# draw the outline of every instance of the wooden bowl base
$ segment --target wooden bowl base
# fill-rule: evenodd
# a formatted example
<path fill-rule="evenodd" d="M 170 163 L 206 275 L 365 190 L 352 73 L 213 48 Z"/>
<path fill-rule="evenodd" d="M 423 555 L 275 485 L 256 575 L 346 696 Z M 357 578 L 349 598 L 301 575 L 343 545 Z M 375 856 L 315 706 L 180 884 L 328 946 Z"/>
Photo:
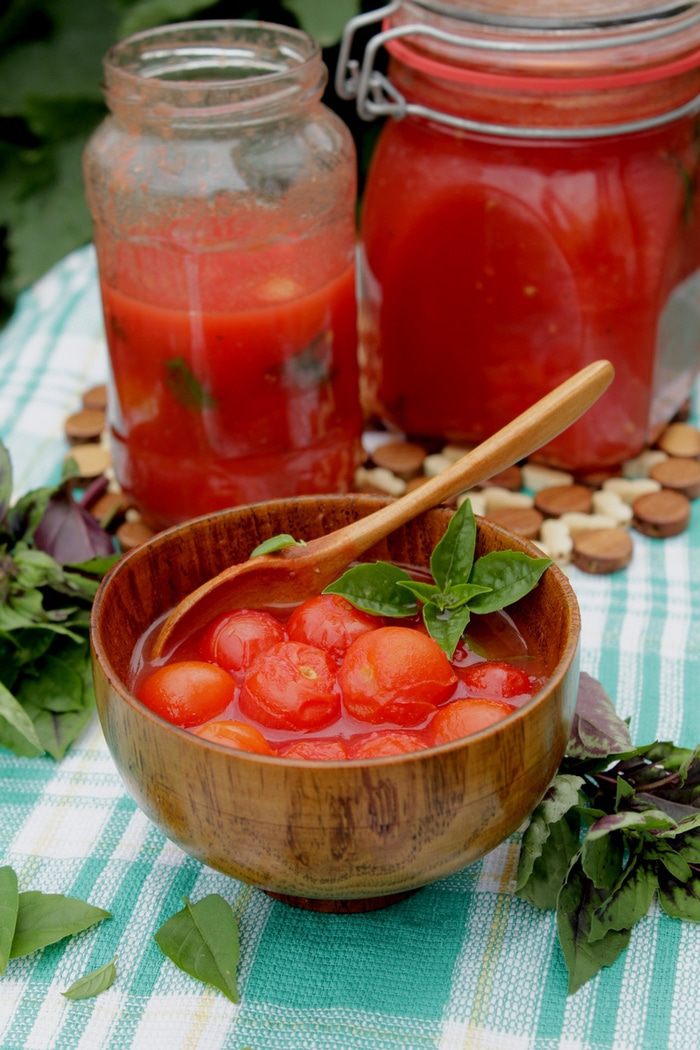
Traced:
<path fill-rule="evenodd" d="M 413 889 L 383 896 L 354 899 L 320 899 L 300 897 L 264 890 L 269 897 L 293 907 L 324 913 L 343 914 L 357 914 L 382 909 L 397 903 L 416 893 L 418 889 Z"/>

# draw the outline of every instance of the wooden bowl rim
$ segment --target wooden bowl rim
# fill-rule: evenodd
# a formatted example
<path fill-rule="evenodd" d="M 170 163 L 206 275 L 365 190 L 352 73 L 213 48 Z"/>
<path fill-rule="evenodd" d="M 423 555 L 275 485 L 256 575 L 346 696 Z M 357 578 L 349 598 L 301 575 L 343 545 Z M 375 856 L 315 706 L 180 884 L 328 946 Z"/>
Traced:
<path fill-rule="evenodd" d="M 562 655 L 544 685 L 524 704 L 514 712 L 491 726 L 452 741 L 399 755 L 357 759 L 296 759 L 247 751 L 208 740 L 164 719 L 139 701 L 116 673 L 103 645 L 99 624 L 102 605 L 112 583 L 129 562 L 144 556 L 145 552 L 168 544 L 172 537 L 190 528 L 234 513 L 262 508 L 267 510 L 284 505 L 310 503 L 331 505 L 357 494 L 340 495 L 304 496 L 262 501 L 221 510 L 180 523 L 160 532 L 126 554 L 110 569 L 101 582 L 93 602 L 90 623 L 90 637 L 94 658 L 115 693 L 136 713 L 181 738 L 183 742 L 254 764 L 261 763 L 281 769 L 361 769 L 367 765 L 378 768 L 425 760 L 453 752 L 490 736 L 495 736 L 527 717 L 561 682 L 575 656 L 580 640 L 581 619 L 577 598 L 568 578 L 554 562 L 545 571 L 553 574 L 562 592 L 569 620 L 569 636 Z M 479 529 L 485 527 L 504 540 L 509 547 L 521 550 L 532 557 L 541 557 L 542 553 L 535 545 L 483 517 L 475 515 Z M 377 508 L 387 503 L 390 499 L 368 496 L 367 502 L 376 504 Z M 454 512 L 450 507 L 439 506 L 425 513 L 430 514 L 436 511 Z"/>

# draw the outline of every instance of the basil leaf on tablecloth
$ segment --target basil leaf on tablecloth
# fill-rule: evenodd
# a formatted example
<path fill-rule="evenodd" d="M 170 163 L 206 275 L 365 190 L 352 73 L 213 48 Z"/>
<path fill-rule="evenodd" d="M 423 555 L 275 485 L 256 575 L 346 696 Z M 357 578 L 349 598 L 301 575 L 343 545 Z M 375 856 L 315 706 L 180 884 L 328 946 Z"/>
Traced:
<path fill-rule="evenodd" d="M 65 998 L 75 1001 L 94 997 L 111 987 L 116 977 L 116 960 L 114 959 L 109 962 L 78 979 L 62 994 Z"/>
<path fill-rule="evenodd" d="M 252 550 L 249 556 L 251 558 L 268 554 L 273 553 L 291 546 L 306 546 L 305 540 L 298 540 L 289 534 L 278 534 L 263 541 Z"/>
<path fill-rule="evenodd" d="M 628 945 L 630 937 L 629 929 L 609 932 L 592 944 L 590 940 L 590 929 L 595 909 L 602 903 L 604 891 L 597 889 L 583 870 L 580 855 L 576 855 L 559 893 L 557 904 L 557 925 L 560 943 L 569 974 L 568 992 L 574 993 L 603 967 L 611 965 Z"/>
<path fill-rule="evenodd" d="M 431 637 L 440 645 L 447 657 L 451 659 L 469 621 L 471 614 L 467 605 L 454 609 L 441 609 L 433 603 L 428 603 L 423 606 L 423 621 Z"/>
<path fill-rule="evenodd" d="M 19 906 L 16 925 L 10 953 L 11 958 L 21 957 L 71 935 L 81 932 L 111 916 L 109 912 L 80 900 L 59 894 L 48 894 L 37 891 L 27 891 L 19 894 Z"/>
<path fill-rule="evenodd" d="M 571 815 L 579 801 L 579 790 L 583 783 L 583 778 L 569 775 L 560 775 L 555 777 L 542 800 L 533 812 L 522 840 L 516 884 L 516 893 L 541 909 L 555 907 L 558 893 L 573 856 L 578 851 L 578 837 L 579 821 Z"/>
<path fill-rule="evenodd" d="M 417 611 L 417 605 L 412 595 L 403 588 L 398 586 L 399 582 L 412 580 L 408 573 L 391 563 L 379 561 L 372 563 L 364 563 L 350 568 L 338 579 L 325 588 L 323 593 L 339 594 L 358 609 L 378 616 L 403 617 L 414 616 Z"/>
<path fill-rule="evenodd" d="M 583 758 L 606 758 L 613 753 L 625 753 L 633 748 L 628 725 L 616 713 L 612 703 L 600 683 L 585 672 L 581 672 L 575 712 L 567 752 L 569 756 Z"/>
<path fill-rule="evenodd" d="M 0 682 L 0 744 L 6 747 L 5 740 L 16 741 L 18 746 L 22 746 L 26 749 L 19 752 L 26 757 L 32 757 L 40 753 L 43 749 L 32 721 L 30 717 L 13 694 Z"/>
<path fill-rule="evenodd" d="M 552 563 L 549 558 L 532 558 L 519 551 L 505 550 L 492 552 L 478 559 L 474 565 L 469 582 L 489 588 L 491 591 L 475 596 L 470 603 L 472 611 L 481 614 L 497 611 L 517 601 L 531 591 L 536 585 L 544 572 Z"/>
<path fill-rule="evenodd" d="M 17 877 L 13 869 L 8 866 L 2 866 L 0 870 L 0 976 L 4 972 L 9 961 L 12 942 L 16 926 L 19 904 Z"/>
<path fill-rule="evenodd" d="M 662 872 L 658 874 L 659 903 L 664 912 L 671 917 L 687 921 L 700 922 L 700 873 L 696 869 L 690 879 L 683 883 L 675 879 L 667 872 Z"/>
<path fill-rule="evenodd" d="M 219 894 L 212 894 L 193 904 L 185 897 L 185 907 L 169 919 L 155 934 L 155 940 L 161 950 L 182 970 L 198 980 L 215 987 L 234 1003 L 239 1001 L 236 980 L 236 969 L 239 959 L 239 943 L 238 924 L 230 905 Z"/>
<path fill-rule="evenodd" d="M 594 911 L 590 919 L 589 942 L 593 943 L 605 938 L 609 933 L 628 930 L 647 914 L 657 887 L 657 878 L 652 866 L 645 863 L 638 854 L 631 859 L 615 885 L 610 892 Z"/>
<path fill-rule="evenodd" d="M 430 561 L 430 569 L 435 582 L 442 591 L 449 591 L 454 585 L 467 583 L 470 578 L 470 572 L 472 568 L 476 538 L 476 524 L 469 500 L 467 498 L 451 518 L 444 534 L 433 550 Z"/>

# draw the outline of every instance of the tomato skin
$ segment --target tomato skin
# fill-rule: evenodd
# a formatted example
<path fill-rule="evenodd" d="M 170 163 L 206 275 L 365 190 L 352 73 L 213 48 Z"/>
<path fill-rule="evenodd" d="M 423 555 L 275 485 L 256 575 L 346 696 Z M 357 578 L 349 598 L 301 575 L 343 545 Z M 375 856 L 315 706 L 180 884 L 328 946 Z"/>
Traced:
<path fill-rule="evenodd" d="M 221 713 L 233 698 L 235 685 L 231 676 L 220 667 L 199 661 L 189 660 L 163 665 L 152 672 L 138 686 L 136 695 L 143 704 L 168 721 L 183 727 L 195 726 L 212 719 Z"/>
<path fill-rule="evenodd" d="M 249 717 L 270 728 L 308 731 L 324 727 L 336 720 L 340 712 L 340 698 L 336 688 L 336 668 L 329 655 L 319 648 L 292 641 L 276 643 L 256 659 L 245 676 L 240 697 L 241 711 Z"/>
<path fill-rule="evenodd" d="M 329 652 L 336 660 L 340 661 L 354 640 L 362 635 L 383 625 L 383 620 L 354 608 L 351 604 L 339 595 L 331 594 L 322 594 L 306 601 L 296 608 L 290 617 L 286 627 L 290 639 L 314 645 Z"/>
<path fill-rule="evenodd" d="M 339 738 L 327 738 L 309 740 L 303 739 L 284 746 L 279 752 L 282 757 L 307 760 L 342 760 L 347 759 L 348 755 L 347 749 L 343 740 Z"/>
<path fill-rule="evenodd" d="M 465 667 L 460 674 L 460 678 L 469 690 L 470 695 L 497 700 L 507 700 L 524 694 L 530 696 L 533 692 L 532 681 L 526 672 L 522 669 L 501 661 L 486 661 Z"/>
<path fill-rule="evenodd" d="M 461 699 L 456 700 L 442 708 L 435 716 L 430 725 L 428 731 L 434 745 L 442 744 L 468 736 L 500 721 L 517 709 L 514 706 L 503 702 L 484 699 Z"/>
<path fill-rule="evenodd" d="M 382 757 L 410 753 L 426 749 L 429 745 L 416 733 L 399 732 L 389 730 L 374 733 L 351 742 L 349 749 L 349 757 L 353 759 Z"/>
<path fill-rule="evenodd" d="M 247 669 L 258 655 L 276 643 L 285 640 L 285 632 L 281 623 L 266 611 L 240 609 L 221 615 L 209 626 L 200 643 L 199 652 L 202 658 L 217 664 L 229 671 L 241 671 Z"/>
<path fill-rule="evenodd" d="M 192 730 L 194 734 L 209 741 L 225 745 L 229 747 L 265 755 L 272 755 L 276 754 L 260 731 L 250 724 L 233 720 L 211 721 Z"/>
<path fill-rule="evenodd" d="M 416 726 L 434 712 L 439 704 L 448 699 L 455 687 L 457 678 L 444 653 L 436 642 L 426 634 L 410 628 L 384 627 L 363 635 L 350 646 L 339 672 L 338 679 L 346 710 L 357 719 L 375 724 L 392 723 L 401 726 Z"/>

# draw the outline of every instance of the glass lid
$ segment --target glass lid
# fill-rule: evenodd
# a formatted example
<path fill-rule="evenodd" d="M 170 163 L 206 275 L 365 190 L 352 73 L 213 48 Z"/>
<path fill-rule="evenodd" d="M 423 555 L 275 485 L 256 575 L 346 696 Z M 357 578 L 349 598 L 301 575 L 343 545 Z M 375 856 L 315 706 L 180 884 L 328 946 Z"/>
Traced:
<path fill-rule="evenodd" d="M 634 24 L 681 18 L 685 15 L 697 14 L 700 4 L 696 2 L 681 3 L 676 0 L 594 0 L 528 0 L 527 13 L 523 12 L 522 0 L 415 0 L 415 6 L 433 14 L 483 25 L 540 30 L 552 29 L 567 30 L 622 27 Z"/>

